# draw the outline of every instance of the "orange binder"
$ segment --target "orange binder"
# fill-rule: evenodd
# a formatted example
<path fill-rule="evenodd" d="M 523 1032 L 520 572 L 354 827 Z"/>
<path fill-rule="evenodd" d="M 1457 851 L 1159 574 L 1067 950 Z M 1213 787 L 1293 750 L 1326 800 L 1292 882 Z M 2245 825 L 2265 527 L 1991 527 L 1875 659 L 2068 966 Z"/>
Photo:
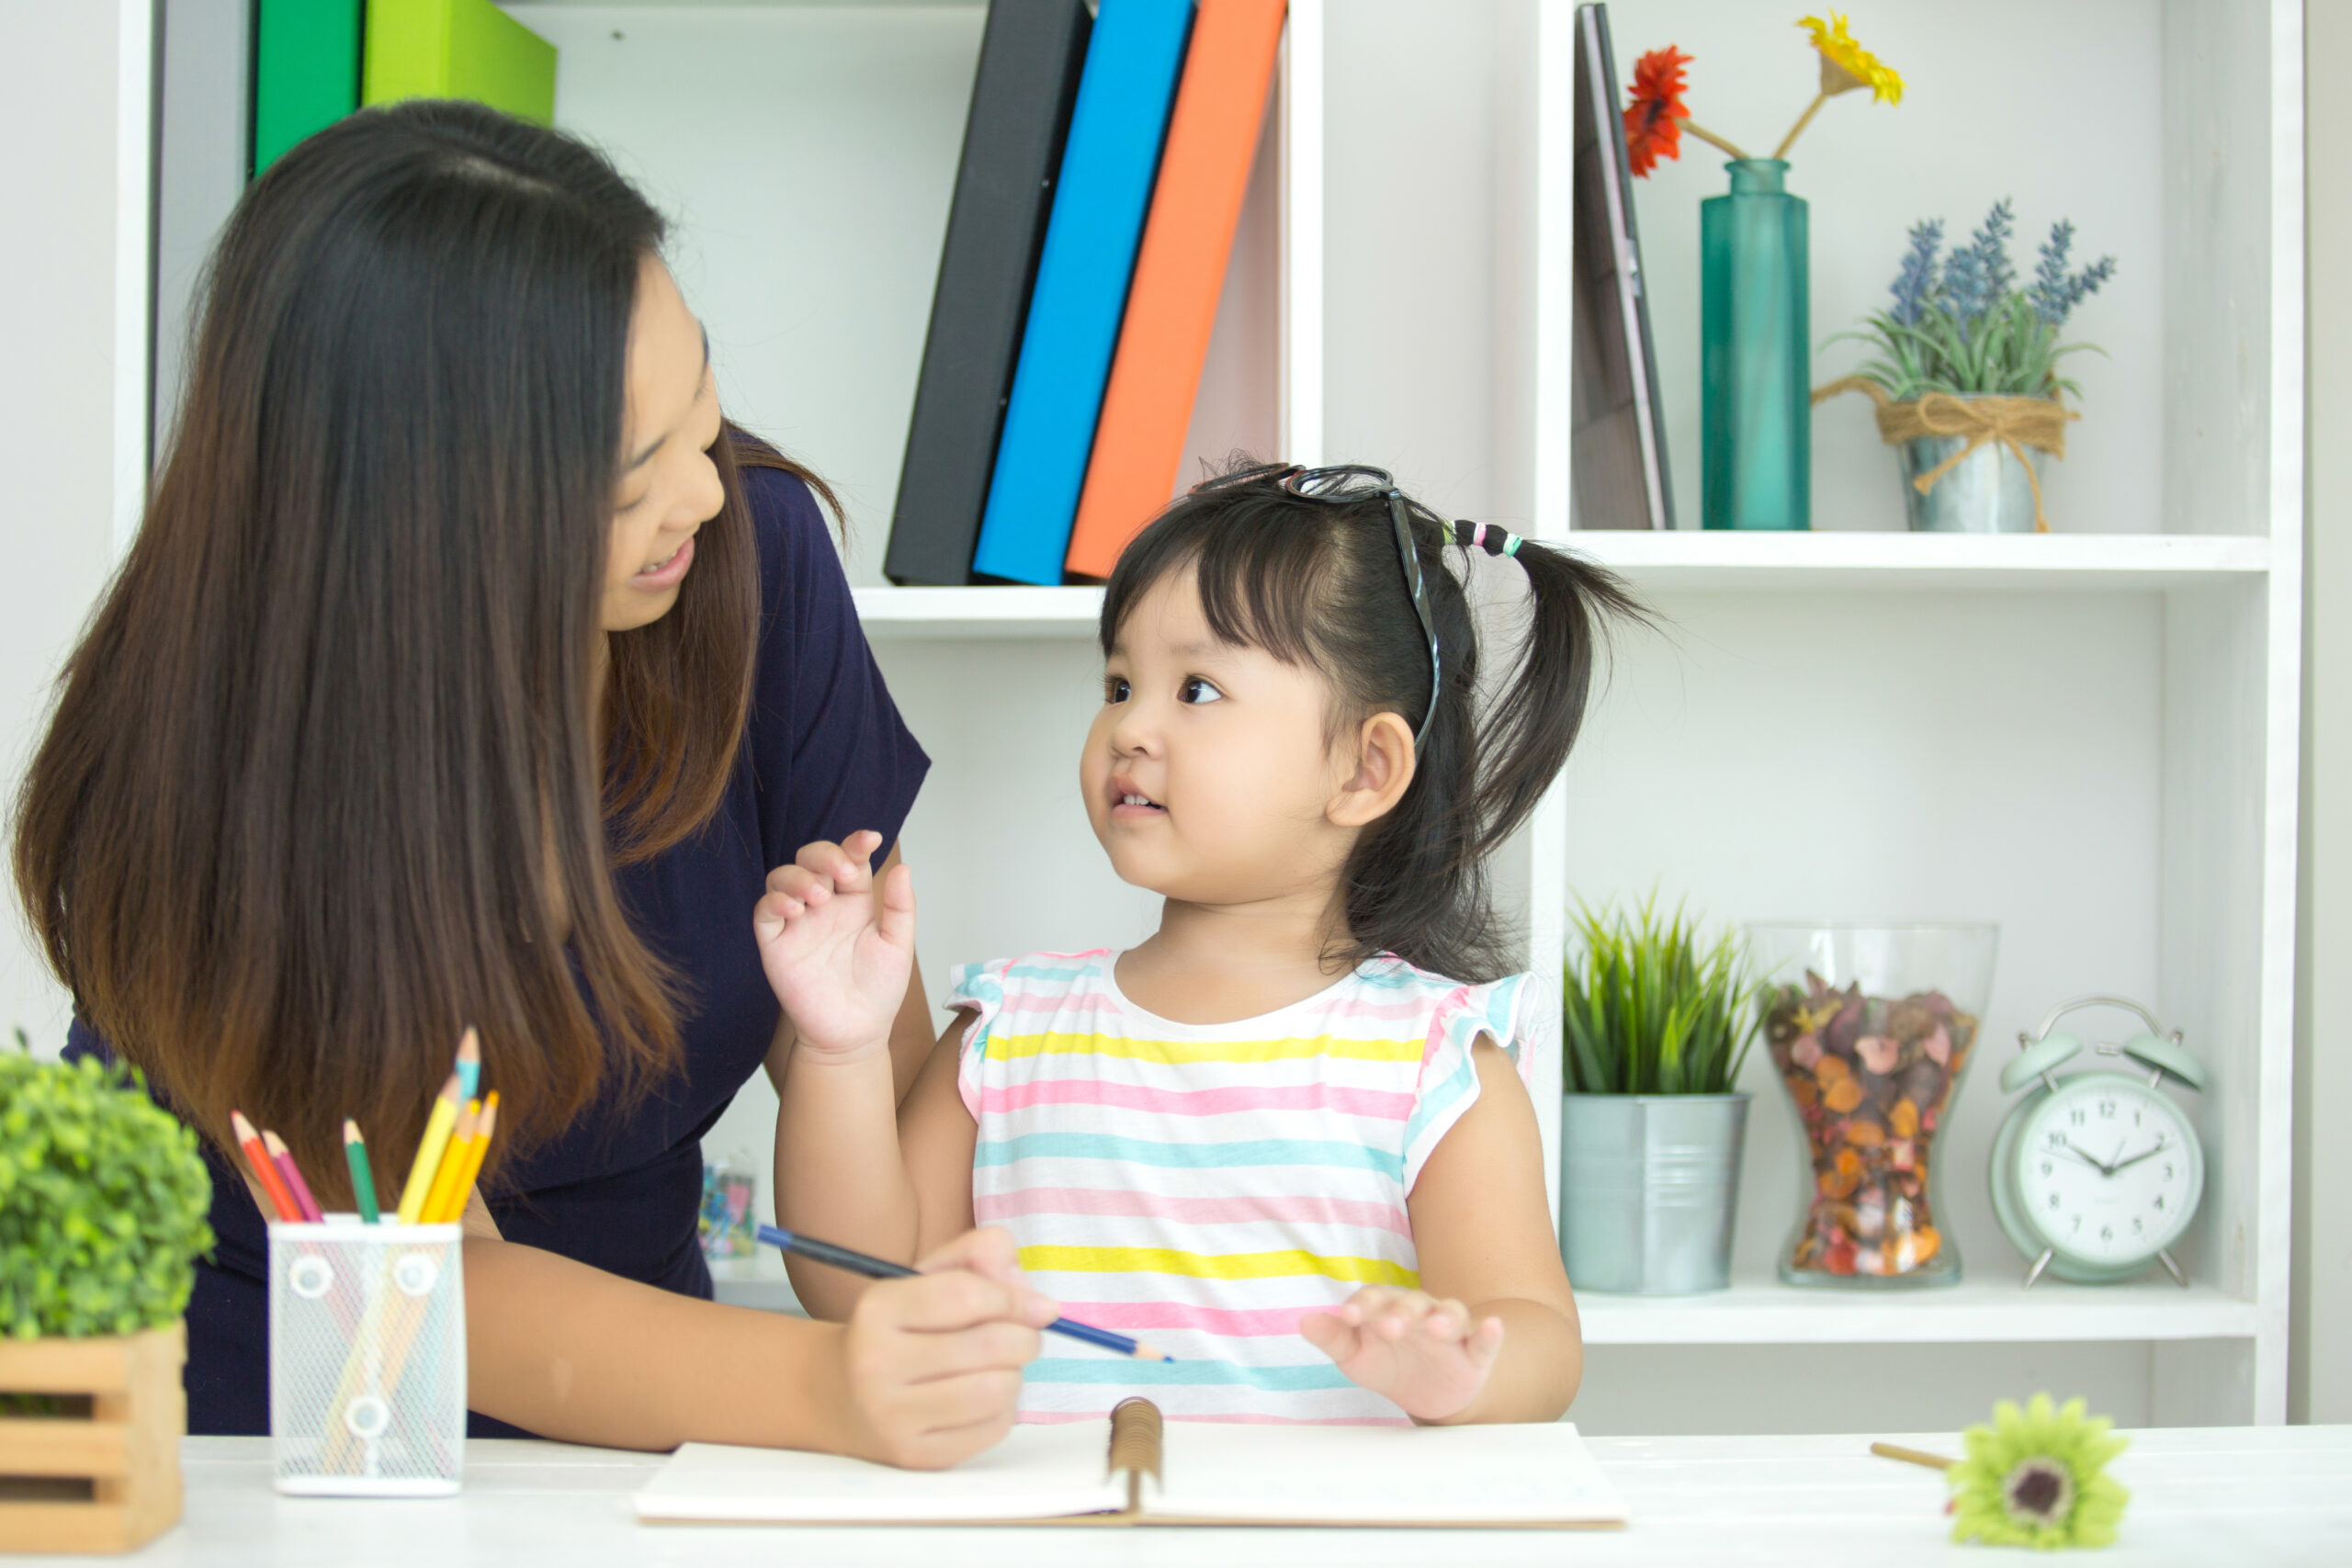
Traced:
<path fill-rule="evenodd" d="M 1164 505 L 1173 489 L 1256 149 L 1285 12 L 1284 0 L 1200 0 L 1065 564 L 1069 572 L 1098 578 L 1107 576 L 1125 543 Z"/>

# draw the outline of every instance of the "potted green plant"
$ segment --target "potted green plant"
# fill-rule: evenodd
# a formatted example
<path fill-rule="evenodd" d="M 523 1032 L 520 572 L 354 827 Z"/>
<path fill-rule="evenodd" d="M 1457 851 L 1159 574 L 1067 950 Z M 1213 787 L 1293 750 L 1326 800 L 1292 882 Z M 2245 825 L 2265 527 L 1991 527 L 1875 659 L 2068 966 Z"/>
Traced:
<path fill-rule="evenodd" d="M 150 1100 L 135 1073 L 95 1062 L 41 1064 L 26 1053 L 0 1056 L 0 1549 L 14 1551 L 127 1551 L 172 1526 L 181 1514 L 179 1441 L 186 1429 L 183 1313 L 193 1284 L 193 1260 L 214 1242 L 207 1216 L 212 1189 L 193 1132 Z"/>
<path fill-rule="evenodd" d="M 1924 221 L 1911 230 L 1909 250 L 1891 288 L 1892 303 L 1838 339 L 1858 339 L 1877 351 L 1857 372 L 1815 389 L 1813 400 L 1856 389 L 1872 398 L 1882 439 L 1900 451 L 1909 527 L 1915 531 L 1991 533 L 2047 532 L 2039 470 L 2045 456 L 2064 458 L 2066 423 L 2080 416 L 2061 400 L 2080 389 L 2058 372 L 2063 357 L 2096 345 L 2059 341 L 2072 310 L 2114 274 L 2112 256 L 2070 273 L 2073 224 L 2054 223 L 2030 282 L 2019 288 L 2007 249 L 2014 219 L 2007 199 L 1996 204 L 1968 243 L 1942 256 L 1942 221 Z"/>
<path fill-rule="evenodd" d="M 1564 977 L 1565 1081 L 1562 1122 L 1561 1247 L 1570 1280 L 1579 1290 L 1660 1294 L 1695 1292 L 1726 1286 L 1748 1095 L 1733 1088 L 1761 1017 L 1744 951 L 1730 932 L 1705 940 L 1695 919 L 1658 914 L 1654 897 L 1636 912 L 1583 909 Z"/>

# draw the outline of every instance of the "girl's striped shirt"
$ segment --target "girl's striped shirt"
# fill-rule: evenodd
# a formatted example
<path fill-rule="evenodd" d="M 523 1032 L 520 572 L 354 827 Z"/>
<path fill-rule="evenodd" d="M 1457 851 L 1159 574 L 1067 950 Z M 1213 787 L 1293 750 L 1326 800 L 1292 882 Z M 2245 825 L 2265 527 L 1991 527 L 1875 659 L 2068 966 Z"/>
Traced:
<path fill-rule="evenodd" d="M 1418 1287 L 1417 1256 L 1406 1203 L 1426 1158 L 1479 1093 L 1470 1050 L 1483 1033 L 1518 1058 L 1527 976 L 1476 986 L 1455 983 L 1383 954 L 1321 993 L 1268 1015 L 1220 1025 L 1177 1024 L 1139 1009 L 1120 994 L 1108 949 L 958 967 L 948 1005 L 977 1015 L 963 1042 L 958 1087 L 977 1122 L 974 1217 L 1013 1233 L 1024 1270 L 1074 1318 L 1146 1338 L 1177 1360 L 1142 1364 L 1049 1343 L 1023 1381 L 1022 1420 L 1096 1418 L 1130 1393 L 1146 1393 L 1172 1418 L 1399 1425 L 1408 1419 L 1393 1402 L 1353 1384 L 1296 1329 L 1304 1312 L 1334 1307 L 1367 1283 Z"/>

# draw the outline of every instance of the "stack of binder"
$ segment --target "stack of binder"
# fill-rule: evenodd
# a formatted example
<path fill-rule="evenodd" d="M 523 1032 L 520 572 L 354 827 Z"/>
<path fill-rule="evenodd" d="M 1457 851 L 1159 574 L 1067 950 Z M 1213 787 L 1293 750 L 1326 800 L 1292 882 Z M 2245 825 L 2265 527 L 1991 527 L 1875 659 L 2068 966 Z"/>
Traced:
<path fill-rule="evenodd" d="M 1033 583 L 1105 576 L 1126 542 L 1172 493 L 1271 84 L 1285 11 L 1283 0 L 1102 0 L 1091 24 L 1084 0 L 992 0 L 980 56 L 885 568 L 899 584 Z"/>
<path fill-rule="evenodd" d="M 249 172 L 258 176 L 292 145 L 361 107 L 421 96 L 475 100 L 542 125 L 553 122 L 557 50 L 487 0 L 256 0 L 254 14 L 254 61 Z"/>

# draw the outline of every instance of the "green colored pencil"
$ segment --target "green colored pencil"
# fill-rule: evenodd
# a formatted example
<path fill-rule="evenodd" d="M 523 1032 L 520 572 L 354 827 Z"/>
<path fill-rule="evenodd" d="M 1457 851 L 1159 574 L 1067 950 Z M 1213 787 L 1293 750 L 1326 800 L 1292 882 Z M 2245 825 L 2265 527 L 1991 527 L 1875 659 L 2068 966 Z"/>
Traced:
<path fill-rule="evenodd" d="M 379 1211 L 369 1162 L 363 1138 L 354 1120 L 346 1117 L 343 1127 L 345 1155 L 352 1180 L 356 1202 L 364 1223 L 379 1224 Z"/>

